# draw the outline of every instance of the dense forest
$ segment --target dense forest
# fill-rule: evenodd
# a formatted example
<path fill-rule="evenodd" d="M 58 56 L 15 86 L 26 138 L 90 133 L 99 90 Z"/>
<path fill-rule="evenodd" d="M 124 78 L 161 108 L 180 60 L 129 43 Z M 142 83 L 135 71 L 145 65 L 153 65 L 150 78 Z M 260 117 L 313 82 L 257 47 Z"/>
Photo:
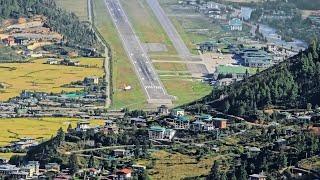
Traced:
<path fill-rule="evenodd" d="M 34 15 L 43 15 L 47 17 L 46 25 L 53 30 L 63 34 L 68 43 L 73 46 L 77 45 L 83 48 L 96 48 L 101 47 L 94 33 L 88 24 L 80 22 L 78 18 L 75 14 L 71 14 L 57 7 L 54 0 L 0 0 L 0 20 L 10 18 L 17 18 L 25 16 L 26 17 Z"/>
<path fill-rule="evenodd" d="M 259 73 L 240 82 L 235 83 L 227 87 L 219 88 L 214 89 L 210 96 L 203 98 L 203 102 L 225 112 L 238 115 L 243 115 L 246 113 L 253 112 L 258 109 L 275 106 L 287 108 L 294 108 L 299 107 L 304 108 L 308 105 L 318 106 L 320 95 L 320 62 L 319 55 L 320 51 L 318 43 L 315 39 L 307 50 L 273 67 Z"/>
<path fill-rule="evenodd" d="M 299 9 L 310 10 L 319 10 L 320 8 L 320 1 L 318 0 L 288 0 L 289 3 L 292 3 L 296 5 Z"/>

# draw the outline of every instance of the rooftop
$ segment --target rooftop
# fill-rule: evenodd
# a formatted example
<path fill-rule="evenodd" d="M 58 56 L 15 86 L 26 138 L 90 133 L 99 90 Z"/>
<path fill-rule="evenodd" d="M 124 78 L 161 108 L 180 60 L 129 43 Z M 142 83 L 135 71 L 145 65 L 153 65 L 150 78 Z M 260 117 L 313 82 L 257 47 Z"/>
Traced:
<path fill-rule="evenodd" d="M 223 74 L 245 74 L 247 70 L 249 74 L 255 74 L 257 70 L 257 68 L 253 68 L 241 66 L 221 65 L 219 65 L 216 69 L 216 73 Z"/>
<path fill-rule="evenodd" d="M 227 119 L 221 118 L 213 118 L 214 121 L 227 121 Z"/>
<path fill-rule="evenodd" d="M 242 26 L 242 21 L 238 18 L 234 18 L 229 21 L 229 25 L 234 26 Z"/>
<path fill-rule="evenodd" d="M 159 132 L 167 130 L 165 128 L 158 126 L 151 126 L 149 130 L 154 131 L 159 131 Z"/>

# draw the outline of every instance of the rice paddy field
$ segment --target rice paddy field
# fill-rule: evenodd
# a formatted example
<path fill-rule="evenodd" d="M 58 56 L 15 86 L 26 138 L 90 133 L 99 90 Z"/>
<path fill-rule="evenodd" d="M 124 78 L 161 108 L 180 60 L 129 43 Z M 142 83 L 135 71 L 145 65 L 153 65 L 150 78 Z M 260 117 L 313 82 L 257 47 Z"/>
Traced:
<path fill-rule="evenodd" d="M 74 129 L 79 119 L 73 118 L 11 118 L 9 119 L 0 119 L 0 147 L 7 145 L 12 141 L 17 140 L 24 137 L 31 137 L 36 139 L 41 142 L 42 140 L 46 140 L 55 135 L 58 129 L 61 127 L 66 130 L 70 123 Z M 103 125 L 105 120 L 91 120 L 90 123 L 92 126 L 99 125 Z M 0 158 L 7 158 L 11 157 L 14 153 L 0 153 Z"/>
<path fill-rule="evenodd" d="M 47 92 L 52 92 L 57 93 L 63 91 L 69 92 L 74 91 L 79 89 L 69 88 L 64 88 L 60 86 L 76 81 L 83 80 L 87 76 L 96 76 L 101 77 L 104 75 L 103 68 L 103 58 L 80 58 L 75 60 L 81 61 L 80 62 L 81 67 L 45 64 L 46 59 L 33 60 L 29 62 L 25 63 L 10 63 L 0 64 L 0 82 L 6 87 L 0 91 L 0 101 L 4 101 L 10 98 L 18 95 L 24 90 L 33 90 Z"/>

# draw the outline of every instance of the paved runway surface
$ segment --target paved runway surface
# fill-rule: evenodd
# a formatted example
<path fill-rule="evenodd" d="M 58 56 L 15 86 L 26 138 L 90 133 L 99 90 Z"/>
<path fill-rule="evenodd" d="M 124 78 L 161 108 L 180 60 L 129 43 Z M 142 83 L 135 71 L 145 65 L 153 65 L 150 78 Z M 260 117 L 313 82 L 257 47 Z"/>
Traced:
<path fill-rule="evenodd" d="M 194 58 L 187 47 L 176 29 L 169 18 L 166 14 L 161 6 L 158 1 L 159 0 L 147 0 L 147 2 L 151 8 L 161 25 L 164 29 L 168 36 L 171 40 L 180 57 L 184 60 L 189 61 L 199 61 L 199 58 Z M 198 73 L 207 74 L 208 72 L 207 68 L 204 65 L 200 64 L 187 64 L 188 70 L 192 73 Z"/>
<path fill-rule="evenodd" d="M 105 3 L 122 40 L 123 45 L 129 58 L 132 62 L 134 66 L 136 73 L 147 96 L 149 103 L 158 104 L 171 104 L 172 102 L 164 87 L 155 71 L 153 66 L 147 54 L 144 50 L 139 39 L 135 34 L 133 29 L 119 1 L 120 0 L 106 0 Z M 126 76 L 125 72 L 123 72 L 123 76 Z"/>

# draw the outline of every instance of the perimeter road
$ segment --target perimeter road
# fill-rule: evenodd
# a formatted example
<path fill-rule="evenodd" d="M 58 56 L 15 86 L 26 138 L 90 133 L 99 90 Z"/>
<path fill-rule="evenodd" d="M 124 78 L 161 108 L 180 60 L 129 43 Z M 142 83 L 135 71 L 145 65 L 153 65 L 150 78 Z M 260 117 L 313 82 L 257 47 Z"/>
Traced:
<path fill-rule="evenodd" d="M 88 15 L 88 19 L 91 25 L 92 30 L 95 32 L 97 38 L 104 47 L 105 51 L 105 57 L 103 66 L 104 68 L 105 76 L 104 78 L 106 86 L 107 86 L 105 90 L 106 99 L 105 106 L 107 108 L 109 108 L 111 104 L 111 97 L 110 88 L 111 90 L 110 83 L 111 79 L 110 74 L 109 59 L 108 52 L 109 54 L 109 49 L 107 48 L 107 44 L 104 43 L 104 42 L 99 35 L 95 30 L 93 27 L 94 25 L 92 7 L 92 0 L 87 0 Z"/>
<path fill-rule="evenodd" d="M 142 46 L 140 41 L 136 35 L 119 1 L 120 0 L 105 0 L 105 4 L 121 38 L 123 46 L 127 54 L 133 65 L 137 75 L 144 90 L 146 95 L 147 95 L 148 103 L 158 105 L 164 104 L 171 105 L 172 103 L 170 96 L 167 93 L 164 87 L 155 71 L 153 66 L 147 54 Z M 125 76 L 125 71 L 123 75 Z"/>

